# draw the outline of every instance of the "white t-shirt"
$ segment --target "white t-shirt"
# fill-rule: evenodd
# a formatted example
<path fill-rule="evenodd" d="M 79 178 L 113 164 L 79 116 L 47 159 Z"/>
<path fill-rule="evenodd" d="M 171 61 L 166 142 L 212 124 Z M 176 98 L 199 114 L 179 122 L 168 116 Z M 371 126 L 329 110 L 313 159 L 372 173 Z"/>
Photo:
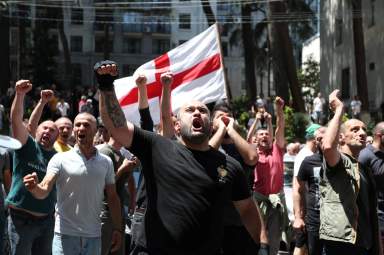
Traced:
<path fill-rule="evenodd" d="M 304 159 L 308 156 L 310 156 L 314 154 L 307 146 L 304 146 L 299 152 L 296 156 L 294 162 L 294 177 L 297 177 L 300 167 Z"/>
<path fill-rule="evenodd" d="M 361 106 L 362 104 L 360 100 L 352 100 L 350 106 L 351 104 L 351 109 L 354 115 L 355 114 L 359 114 L 361 111 Z"/>
<path fill-rule="evenodd" d="M 325 104 L 325 100 L 322 98 L 316 97 L 313 102 L 313 111 L 318 112 L 322 112 L 323 110 L 323 105 Z"/>
<path fill-rule="evenodd" d="M 57 199 L 54 231 L 61 234 L 85 237 L 101 237 L 101 227 L 100 216 L 104 194 L 104 189 L 106 185 L 115 183 L 115 176 L 112 162 L 110 158 L 96 151 L 95 156 L 88 160 L 84 157 L 75 145 L 75 148 L 63 153 L 58 153 L 54 155 L 48 164 L 47 173 L 52 173 L 57 175 L 56 185 Z"/>
<path fill-rule="evenodd" d="M 62 117 L 64 117 L 68 116 L 68 111 L 70 108 L 69 104 L 66 102 L 60 103 L 62 102 L 58 102 L 56 108 L 57 106 L 57 108 L 60 112 Z"/>

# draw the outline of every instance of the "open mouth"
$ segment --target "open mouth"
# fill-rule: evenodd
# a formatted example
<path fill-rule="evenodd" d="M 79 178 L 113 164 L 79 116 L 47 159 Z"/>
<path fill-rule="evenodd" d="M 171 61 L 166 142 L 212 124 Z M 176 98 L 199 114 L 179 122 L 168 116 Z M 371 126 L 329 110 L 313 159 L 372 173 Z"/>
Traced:
<path fill-rule="evenodd" d="M 84 139 L 85 138 L 85 134 L 79 134 L 78 137 L 80 139 Z"/>
<path fill-rule="evenodd" d="M 194 118 L 192 124 L 193 131 L 201 131 L 203 129 L 203 125 L 202 120 L 198 118 Z"/>
<path fill-rule="evenodd" d="M 50 139 L 49 140 L 49 136 L 45 135 L 43 135 L 41 139 L 43 142 L 48 143 Z"/>

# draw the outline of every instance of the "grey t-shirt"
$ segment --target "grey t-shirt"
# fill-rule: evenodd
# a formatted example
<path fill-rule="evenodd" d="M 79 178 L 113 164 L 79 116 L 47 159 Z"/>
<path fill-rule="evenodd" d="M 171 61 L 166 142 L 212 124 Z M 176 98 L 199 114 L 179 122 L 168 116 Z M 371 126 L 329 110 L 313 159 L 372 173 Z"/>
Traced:
<path fill-rule="evenodd" d="M 104 195 L 104 189 L 106 185 L 115 183 L 115 177 L 112 162 L 110 158 L 100 153 L 96 150 L 96 154 L 88 160 L 82 155 L 79 149 L 75 145 L 75 148 L 63 153 L 57 153 L 50 161 L 47 168 L 47 174 L 52 173 L 57 175 L 56 185 L 57 193 L 57 198 L 55 222 L 55 232 L 67 235 L 86 237 L 101 237 L 101 232 L 100 214 L 102 207 L 102 202 Z"/>

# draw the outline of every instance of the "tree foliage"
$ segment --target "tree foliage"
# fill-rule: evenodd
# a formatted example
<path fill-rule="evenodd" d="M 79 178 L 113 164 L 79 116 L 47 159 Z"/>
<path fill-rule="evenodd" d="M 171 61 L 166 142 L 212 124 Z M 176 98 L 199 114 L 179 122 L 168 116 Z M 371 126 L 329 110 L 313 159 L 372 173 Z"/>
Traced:
<path fill-rule="evenodd" d="M 298 69 L 297 73 L 299 82 L 299 86 L 302 88 L 302 93 L 304 98 L 307 103 L 312 102 L 317 93 L 320 89 L 320 67 L 319 62 L 313 59 L 312 55 L 307 61 L 303 64 L 304 68 Z"/>

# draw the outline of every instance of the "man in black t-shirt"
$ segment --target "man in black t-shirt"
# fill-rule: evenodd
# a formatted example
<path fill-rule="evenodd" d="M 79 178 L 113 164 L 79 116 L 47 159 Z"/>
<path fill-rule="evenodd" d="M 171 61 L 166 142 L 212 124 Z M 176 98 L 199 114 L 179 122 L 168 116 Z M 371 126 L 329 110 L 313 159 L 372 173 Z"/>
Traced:
<path fill-rule="evenodd" d="M 115 138 L 139 158 L 142 163 L 146 186 L 148 201 L 145 219 L 145 234 L 147 241 L 147 254 L 216 254 L 219 250 L 223 227 L 221 210 L 227 201 L 232 200 L 245 226 L 256 243 L 259 243 L 261 223 L 258 212 L 248 190 L 245 177 L 238 162 L 231 158 L 211 148 L 208 143 L 211 130 L 211 126 L 208 108 L 202 103 L 197 101 L 189 102 L 180 108 L 175 125 L 175 130 L 178 140 L 174 141 L 143 130 L 126 121 L 113 90 L 113 81 L 117 74 L 117 68 L 115 63 L 110 61 L 104 61 L 95 65 L 95 73 L 99 84 L 100 94 L 100 112 L 105 125 Z"/>
<path fill-rule="evenodd" d="M 247 183 L 250 183 L 250 176 L 258 159 L 258 154 L 256 148 L 254 145 L 247 143 L 236 130 L 236 125 L 230 108 L 228 104 L 224 102 L 218 102 L 214 107 L 212 111 L 213 133 L 209 143 L 212 147 L 236 159 L 241 165 L 243 171 L 247 178 Z M 224 236 L 222 242 L 222 255 L 240 255 L 255 254 L 257 250 L 254 242 L 243 225 L 238 213 L 230 200 L 223 209 L 224 221 Z M 263 250 L 267 251 L 268 247 L 267 235 L 263 230 L 261 237 L 261 241 Z"/>
<path fill-rule="evenodd" d="M 322 170 L 323 158 L 321 147 L 321 142 L 324 136 L 326 128 L 321 126 L 314 134 L 318 153 L 305 157 L 301 165 L 297 177 L 297 187 L 293 193 L 293 200 L 295 208 L 297 208 L 295 215 L 295 221 L 305 221 L 305 228 L 297 230 L 296 243 L 299 243 L 301 240 L 306 239 L 309 255 L 320 255 L 322 252 L 322 245 L 319 239 L 320 211 L 320 193 L 319 188 L 320 174 Z M 303 225 L 302 223 L 297 225 Z"/>
<path fill-rule="evenodd" d="M 377 189 L 377 200 L 378 202 L 377 211 L 379 223 L 379 228 L 381 235 L 382 249 L 384 244 L 384 122 L 379 122 L 375 127 L 372 132 L 373 139 L 373 143 L 368 145 L 360 152 L 358 160 L 361 165 L 371 170 L 372 174 L 373 174 Z"/>

